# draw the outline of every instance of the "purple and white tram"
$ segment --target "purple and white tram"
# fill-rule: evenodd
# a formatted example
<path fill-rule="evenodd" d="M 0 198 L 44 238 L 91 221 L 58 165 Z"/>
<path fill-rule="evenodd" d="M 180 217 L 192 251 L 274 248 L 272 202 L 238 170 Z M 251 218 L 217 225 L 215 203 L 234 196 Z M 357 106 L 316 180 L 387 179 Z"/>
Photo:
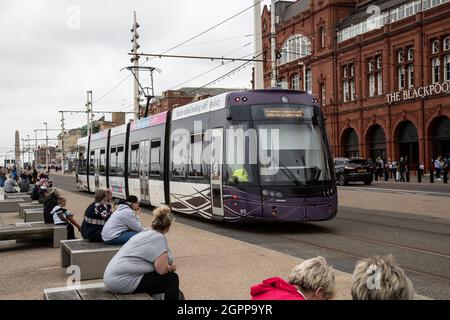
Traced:
<path fill-rule="evenodd" d="M 78 141 L 77 187 L 81 190 L 92 192 L 100 188 L 109 188 L 116 198 L 122 199 L 131 194 L 138 196 L 142 203 L 157 207 L 167 203 L 175 211 L 204 218 L 231 222 L 274 221 L 283 222 L 299 222 L 329 220 L 337 214 L 337 194 L 333 164 L 325 127 L 324 118 L 315 98 L 304 92 L 274 89 L 231 92 L 196 102 L 116 128 L 101 132 Z"/>

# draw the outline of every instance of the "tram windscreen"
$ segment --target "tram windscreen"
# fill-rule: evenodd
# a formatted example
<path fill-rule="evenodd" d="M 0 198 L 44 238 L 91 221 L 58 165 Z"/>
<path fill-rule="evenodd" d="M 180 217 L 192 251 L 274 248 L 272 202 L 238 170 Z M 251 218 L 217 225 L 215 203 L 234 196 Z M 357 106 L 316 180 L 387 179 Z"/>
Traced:
<path fill-rule="evenodd" d="M 320 185 L 332 181 L 323 129 L 314 118 L 314 113 L 310 107 L 299 108 L 284 108 L 280 114 L 275 108 L 263 110 L 266 116 L 264 121 L 254 121 L 258 134 L 260 179 L 263 186 L 297 186 Z M 276 115 L 271 120 L 266 115 Z"/>

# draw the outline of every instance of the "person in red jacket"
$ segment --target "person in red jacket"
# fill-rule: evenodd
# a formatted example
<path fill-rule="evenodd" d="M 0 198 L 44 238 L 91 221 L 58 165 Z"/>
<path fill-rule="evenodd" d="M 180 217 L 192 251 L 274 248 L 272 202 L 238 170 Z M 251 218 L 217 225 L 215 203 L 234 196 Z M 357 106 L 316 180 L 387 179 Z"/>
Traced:
<path fill-rule="evenodd" d="M 277 277 L 270 278 L 265 280 L 261 283 L 251 287 L 251 293 L 252 300 L 328 300 L 333 298 L 335 289 L 335 276 L 333 268 L 327 264 L 326 260 L 322 257 L 318 257 L 303 262 L 293 269 L 287 281 Z"/>

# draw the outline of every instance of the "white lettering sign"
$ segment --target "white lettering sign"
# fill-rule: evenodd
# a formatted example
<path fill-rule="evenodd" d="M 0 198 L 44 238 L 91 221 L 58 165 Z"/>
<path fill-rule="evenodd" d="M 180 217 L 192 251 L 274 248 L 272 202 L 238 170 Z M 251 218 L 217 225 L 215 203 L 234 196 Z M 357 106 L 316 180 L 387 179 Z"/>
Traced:
<path fill-rule="evenodd" d="M 409 100 L 419 98 L 423 99 L 429 96 L 445 94 L 450 94 L 450 81 L 442 83 L 438 83 L 423 87 L 409 89 L 390 93 L 386 95 L 389 104 L 397 102 Z"/>

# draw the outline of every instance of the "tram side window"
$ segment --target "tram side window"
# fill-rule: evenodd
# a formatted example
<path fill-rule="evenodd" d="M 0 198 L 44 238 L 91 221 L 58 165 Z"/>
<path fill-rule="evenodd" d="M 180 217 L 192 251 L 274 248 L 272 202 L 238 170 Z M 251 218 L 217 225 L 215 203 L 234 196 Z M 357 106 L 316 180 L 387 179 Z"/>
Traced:
<path fill-rule="evenodd" d="M 160 176 L 161 166 L 161 161 L 160 157 L 161 153 L 161 142 L 160 140 L 156 140 L 151 142 L 151 152 L 150 159 L 151 163 L 150 174 L 152 176 Z"/>
<path fill-rule="evenodd" d="M 106 175 L 106 150 L 101 148 L 100 153 L 99 168 L 100 174 L 104 175 L 105 173 Z"/>
<path fill-rule="evenodd" d="M 186 177 L 188 161 L 188 155 L 189 151 L 190 139 L 189 135 L 183 135 L 181 136 L 174 136 L 172 143 L 172 176 L 177 177 Z"/>
<path fill-rule="evenodd" d="M 111 149 L 110 158 L 110 174 L 111 176 L 115 176 L 116 175 L 117 157 L 117 149 L 116 147 L 112 147 Z"/>
<path fill-rule="evenodd" d="M 93 174 L 94 173 L 95 157 L 95 152 L 94 150 L 90 152 L 90 161 L 89 165 L 90 169 L 88 170 L 90 170 L 90 174 Z"/>
<path fill-rule="evenodd" d="M 116 174 L 119 176 L 124 176 L 125 170 L 125 162 L 124 151 L 124 147 L 122 146 L 118 146 L 117 151 L 117 165 Z"/>
<path fill-rule="evenodd" d="M 224 181 L 228 184 L 232 185 L 251 184 L 255 182 L 255 175 L 254 164 L 256 163 L 257 149 L 257 137 L 253 130 L 249 130 L 248 124 L 242 124 L 238 124 L 230 125 L 226 133 L 226 140 L 225 144 L 226 148 L 226 161 L 224 167 Z"/>
<path fill-rule="evenodd" d="M 130 171 L 129 173 L 130 177 L 138 177 L 139 175 L 139 144 L 134 144 L 131 146 L 130 163 Z"/>
<path fill-rule="evenodd" d="M 190 143 L 191 142 L 189 150 L 189 177 L 204 177 L 204 165 L 202 160 L 203 148 L 204 138 L 204 134 L 192 134 Z"/>

